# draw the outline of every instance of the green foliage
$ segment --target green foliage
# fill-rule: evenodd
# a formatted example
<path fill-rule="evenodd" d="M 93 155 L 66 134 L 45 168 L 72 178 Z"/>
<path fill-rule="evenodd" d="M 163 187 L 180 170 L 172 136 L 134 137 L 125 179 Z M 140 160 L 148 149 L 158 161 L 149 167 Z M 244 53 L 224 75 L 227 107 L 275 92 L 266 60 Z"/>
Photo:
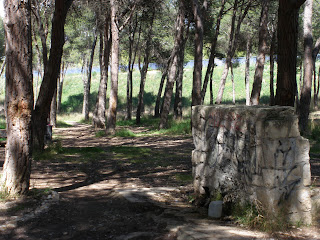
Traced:
<path fill-rule="evenodd" d="M 33 188 L 29 190 L 28 195 L 28 196 L 32 196 L 31 197 L 36 199 L 40 199 L 44 196 L 48 196 L 52 191 L 52 189 L 50 188 L 42 188 L 44 189 L 37 188 Z"/>
<path fill-rule="evenodd" d="M 106 132 L 104 130 L 100 130 L 100 131 L 95 132 L 95 137 L 100 138 L 101 137 L 105 137 L 106 136 Z"/>
<path fill-rule="evenodd" d="M 316 126 L 312 129 L 311 134 L 311 139 L 318 141 L 320 141 L 320 126 Z"/>
<path fill-rule="evenodd" d="M 220 191 L 215 191 L 210 198 L 212 202 L 213 201 L 219 201 L 223 200 L 223 197 Z"/>
<path fill-rule="evenodd" d="M 5 116 L 0 116 L 0 129 L 6 129 L 6 123 Z"/>

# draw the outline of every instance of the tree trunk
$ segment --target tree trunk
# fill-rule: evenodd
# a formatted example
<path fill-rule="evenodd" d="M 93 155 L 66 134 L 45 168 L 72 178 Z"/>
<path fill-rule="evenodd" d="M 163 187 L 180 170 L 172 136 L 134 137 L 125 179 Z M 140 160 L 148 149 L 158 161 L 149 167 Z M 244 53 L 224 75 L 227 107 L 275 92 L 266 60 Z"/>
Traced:
<path fill-rule="evenodd" d="M 317 86 L 316 66 L 315 64 L 316 62 L 316 58 L 319 52 L 320 46 L 320 38 L 318 38 L 312 52 L 313 63 L 314 79 L 314 106 L 317 111 L 318 109 L 318 92 L 320 92 L 316 89 L 319 89 L 319 81 Z"/>
<path fill-rule="evenodd" d="M 50 105 L 54 92 L 57 87 L 57 80 L 60 73 L 61 58 L 63 51 L 63 46 L 65 41 L 64 36 L 64 26 L 67 13 L 72 3 L 72 0 L 56 0 L 54 13 L 52 21 L 51 42 L 50 56 L 48 62 L 47 70 L 44 75 L 39 94 L 32 117 L 33 117 L 33 134 L 35 147 L 40 150 L 44 150 L 44 138 L 46 130 L 47 120 L 48 115 L 50 110 Z"/>
<path fill-rule="evenodd" d="M 213 72 L 212 70 L 210 77 L 210 105 L 213 105 Z"/>
<path fill-rule="evenodd" d="M 93 116 L 93 126 L 96 128 L 105 128 L 106 116 L 105 118 L 106 106 L 106 96 L 108 77 L 108 72 L 109 60 L 111 44 L 111 38 L 109 34 L 110 30 L 109 26 L 110 24 L 110 20 L 108 16 L 107 18 L 106 25 L 103 37 L 103 32 L 100 32 L 100 52 L 99 56 L 100 70 L 100 81 L 97 99 L 95 108 Z"/>
<path fill-rule="evenodd" d="M 26 194 L 29 188 L 31 168 L 32 142 L 31 134 L 32 126 L 31 116 L 33 107 L 32 47 L 31 30 L 31 8 L 30 1 L 23 2 L 23 7 L 16 7 L 21 5 L 21 1 L 13 0 L 7 0 L 5 6 L 6 15 L 4 23 L 6 42 L 6 99 L 5 97 L 7 141 L 5 152 L 5 160 L 3 168 L 2 183 L 3 189 L 11 194 Z"/>
<path fill-rule="evenodd" d="M 119 62 L 119 31 L 117 21 L 117 6 L 115 0 L 110 0 L 111 14 L 111 36 L 112 40 L 111 57 L 111 85 L 109 101 L 109 105 L 107 117 L 107 128 L 106 130 L 107 134 L 113 134 L 115 133 L 116 123 L 117 105 L 118 97 L 118 84 Z"/>
<path fill-rule="evenodd" d="M 178 71 L 176 79 L 176 90 L 175 94 L 174 111 L 174 116 L 176 120 L 181 120 L 182 118 L 182 92 L 183 80 L 184 60 L 185 41 L 182 42 L 184 43 L 180 47 L 178 59 L 178 67 L 177 71 Z"/>
<path fill-rule="evenodd" d="M 137 20 L 137 14 L 135 17 L 134 23 L 132 20 L 130 25 L 129 26 L 129 39 L 128 64 L 127 85 L 127 114 L 126 119 L 131 121 L 132 117 L 133 103 L 132 104 L 133 88 L 132 82 L 133 80 L 133 69 L 135 61 L 138 46 L 140 41 L 141 25 L 140 26 L 138 41 L 136 45 L 136 47 L 134 47 L 135 37 L 138 21 Z"/>
<path fill-rule="evenodd" d="M 246 105 L 249 106 L 250 104 L 250 62 L 252 46 L 252 35 L 251 35 L 247 37 L 246 54 L 245 71 L 245 81 L 246 99 Z"/>
<path fill-rule="evenodd" d="M 214 69 L 214 63 L 216 52 L 216 48 L 218 36 L 219 36 L 221 19 L 222 19 L 224 13 L 224 9 L 226 1 L 227 0 L 222 0 L 219 14 L 217 17 L 216 28 L 214 36 L 212 40 L 211 45 L 209 61 L 206 72 L 205 77 L 203 84 L 202 91 L 201 89 L 202 104 L 204 103 L 207 87 L 210 76 L 212 76 L 212 73 Z"/>
<path fill-rule="evenodd" d="M 277 84 L 275 103 L 276 105 L 289 106 L 294 106 L 295 98 L 297 90 L 296 75 L 296 64 L 297 50 L 298 28 L 298 17 L 299 9 L 304 0 L 281 0 L 279 1 L 278 18 L 278 61 Z"/>
<path fill-rule="evenodd" d="M 274 55 L 275 51 L 276 37 L 276 32 L 275 29 L 272 33 L 270 49 L 270 106 L 274 106 L 275 104 L 274 87 Z"/>
<path fill-rule="evenodd" d="M 34 1 L 35 6 L 36 5 L 34 10 L 33 12 L 36 19 L 36 22 L 38 26 L 38 30 L 40 37 L 42 48 L 42 57 L 43 61 L 44 73 L 46 72 L 48 63 L 48 56 L 47 39 L 47 35 L 45 32 L 45 31 L 41 17 L 40 9 L 41 7 L 38 1 Z M 40 58 L 40 53 L 39 56 Z M 39 48 L 38 49 L 39 51 Z"/>
<path fill-rule="evenodd" d="M 236 98 L 235 93 L 235 89 L 234 76 L 233 69 L 233 65 L 232 63 L 230 67 L 231 73 L 232 88 L 232 102 L 235 106 L 236 100 L 235 100 Z"/>
<path fill-rule="evenodd" d="M 313 48 L 312 27 L 312 18 L 313 0 L 306 0 L 304 11 L 304 24 L 303 28 L 304 34 L 304 69 L 303 86 L 301 92 L 299 114 L 299 126 L 301 133 L 304 133 L 307 127 L 308 123 L 308 119 L 310 110 L 311 96 L 311 91 L 313 72 L 313 63 L 312 52 Z"/>
<path fill-rule="evenodd" d="M 57 112 L 60 113 L 61 109 L 62 96 L 64 80 L 68 66 L 69 65 L 64 63 L 66 62 L 63 62 L 61 71 L 58 85 L 58 95 L 57 99 L 58 97 L 57 104 Z"/>
<path fill-rule="evenodd" d="M 238 5 L 238 0 L 235 0 L 233 8 L 233 13 L 231 23 L 231 27 L 230 31 L 228 47 L 226 60 L 224 69 L 221 77 L 220 84 L 216 100 L 216 104 L 220 104 L 222 100 L 224 90 L 227 76 L 228 76 L 228 72 L 231 64 L 232 58 L 232 50 L 234 42 L 234 38 L 235 24 L 237 11 Z"/>
<path fill-rule="evenodd" d="M 89 120 L 89 113 L 90 109 L 89 108 L 90 94 L 91 82 L 92 70 L 94 55 L 96 45 L 97 41 L 98 33 L 97 35 L 98 29 L 97 27 L 94 34 L 94 40 L 92 44 L 90 57 L 88 65 L 87 74 L 87 76 L 83 82 L 84 88 L 84 89 L 83 108 L 82 113 L 84 116 L 84 120 L 87 121 Z"/>
<path fill-rule="evenodd" d="M 203 48 L 203 33 L 204 29 L 203 22 L 203 13 L 200 5 L 199 4 L 198 0 L 193 0 L 192 8 L 195 21 L 195 33 L 194 44 L 195 48 L 194 55 L 194 65 L 193 78 L 192 99 L 192 106 L 199 105 L 201 105 L 202 101 L 201 94 L 202 70 Z"/>
<path fill-rule="evenodd" d="M 263 73 L 265 61 L 265 56 L 268 48 L 267 43 L 268 28 L 267 23 L 268 25 L 268 11 L 270 0 L 263 0 L 262 3 L 262 7 L 260 20 L 259 39 L 258 55 L 257 57 L 256 68 L 254 78 L 253 86 L 251 94 L 250 103 L 252 105 L 258 105 L 259 103 L 262 84 L 263 77 Z"/>
<path fill-rule="evenodd" d="M 184 33 L 185 10 L 185 8 L 184 1 L 179 1 L 179 10 L 177 15 L 176 24 L 176 31 L 174 48 L 173 48 L 171 56 L 170 55 L 171 60 L 168 72 L 168 77 L 166 87 L 165 96 L 164 94 L 163 106 L 161 112 L 161 117 L 160 121 L 159 128 L 162 129 L 167 127 L 169 111 L 170 111 L 171 98 L 172 98 L 174 84 L 177 76 L 179 56 L 180 47 L 183 45 Z M 199 94 L 200 98 L 201 100 L 201 96 Z"/>
<path fill-rule="evenodd" d="M 149 25 L 147 40 L 145 48 L 144 61 L 143 65 L 141 68 L 140 61 L 140 56 L 139 59 L 139 68 L 141 77 L 139 94 L 138 97 L 138 105 L 136 115 L 136 124 L 140 124 L 141 119 L 141 115 L 143 111 L 144 105 L 143 99 L 144 93 L 145 83 L 150 59 L 150 55 L 152 36 L 152 32 L 154 19 L 155 13 L 155 9 L 153 9 L 152 15 L 150 19 L 150 27 Z"/>
<path fill-rule="evenodd" d="M 155 107 L 155 112 L 154 117 L 160 117 L 160 107 L 161 97 L 165 80 L 167 78 L 168 74 L 168 69 L 171 64 L 170 65 L 171 60 L 169 59 L 166 67 L 162 74 L 162 75 L 161 79 L 157 96 Z"/>
<path fill-rule="evenodd" d="M 57 89 L 54 93 L 51 104 L 50 117 L 50 124 L 54 127 L 56 127 L 57 123 Z"/>
<path fill-rule="evenodd" d="M 237 23 L 236 30 L 235 27 L 235 20 L 238 7 L 238 0 L 236 0 L 234 4 L 234 8 L 231 26 L 230 36 L 228 49 L 225 66 L 220 82 L 220 85 L 216 100 L 216 103 L 219 104 L 221 103 L 224 91 L 226 81 L 228 74 L 229 69 L 232 63 L 232 59 L 235 53 L 235 52 L 237 45 L 237 40 L 239 37 L 241 24 L 243 20 L 247 14 L 249 9 L 251 5 L 251 1 L 248 2 L 244 10 L 241 8 Z"/>

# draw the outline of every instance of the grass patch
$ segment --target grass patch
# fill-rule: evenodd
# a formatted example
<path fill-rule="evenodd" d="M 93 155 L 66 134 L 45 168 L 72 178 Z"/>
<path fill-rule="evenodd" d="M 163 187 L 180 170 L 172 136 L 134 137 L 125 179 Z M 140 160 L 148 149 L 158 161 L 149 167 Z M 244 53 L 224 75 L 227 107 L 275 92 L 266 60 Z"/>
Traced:
<path fill-rule="evenodd" d="M 6 129 L 6 121 L 5 116 L 0 116 L 0 129 Z"/>
<path fill-rule="evenodd" d="M 121 137 L 137 137 L 135 136 L 137 135 L 128 129 L 123 129 L 125 128 L 117 130 L 114 136 Z"/>
<path fill-rule="evenodd" d="M 187 174 L 179 173 L 181 174 L 176 174 L 175 177 L 178 181 L 185 182 L 192 182 L 193 179 L 192 174 Z"/>
<path fill-rule="evenodd" d="M 39 189 L 37 188 L 33 188 L 29 190 L 28 195 L 29 196 L 36 199 L 40 199 L 44 196 L 48 196 L 52 191 L 52 189 L 50 188 Z"/>
<path fill-rule="evenodd" d="M 72 125 L 67 123 L 64 121 L 60 121 L 62 120 L 58 121 L 57 122 L 57 127 L 60 128 L 67 128 L 72 126 Z"/>
<path fill-rule="evenodd" d="M 1 186 L 0 193 L 0 201 L 4 201 L 8 199 L 10 196 L 10 195 L 6 188 L 2 187 Z"/>
<path fill-rule="evenodd" d="M 96 132 L 95 133 L 95 137 L 99 138 L 100 137 L 104 137 L 108 135 L 106 134 L 105 130 L 100 130 Z"/>
<path fill-rule="evenodd" d="M 55 160 L 74 162 L 88 162 L 95 161 L 103 152 L 104 154 L 104 150 L 98 147 L 91 147 L 75 148 L 69 147 L 67 148 L 62 146 L 60 141 L 56 141 L 58 142 L 53 143 L 42 152 L 34 152 L 33 156 L 34 160 L 38 161 L 41 160 L 50 160 L 54 159 Z"/>
<path fill-rule="evenodd" d="M 153 132 L 153 134 L 170 135 L 190 135 L 192 131 L 191 128 L 191 123 L 190 119 L 186 119 L 186 120 L 179 121 L 173 120 L 169 120 L 169 124 L 168 122 L 169 127 L 166 129 L 157 130 Z"/>

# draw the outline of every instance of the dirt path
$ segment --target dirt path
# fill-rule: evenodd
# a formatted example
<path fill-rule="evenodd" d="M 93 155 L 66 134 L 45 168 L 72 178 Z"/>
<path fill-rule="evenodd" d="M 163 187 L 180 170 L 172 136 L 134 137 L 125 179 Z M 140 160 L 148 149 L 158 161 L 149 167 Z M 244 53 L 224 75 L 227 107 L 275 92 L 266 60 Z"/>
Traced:
<path fill-rule="evenodd" d="M 55 147 L 44 158 L 33 162 L 31 188 L 44 189 L 50 188 L 54 192 L 45 197 L 29 198 L 25 201 L 4 203 L 0 204 L 0 239 L 116 239 L 120 240 L 167 239 L 270 239 L 266 234 L 245 230 L 224 222 L 215 221 L 207 218 L 205 210 L 197 209 L 190 205 L 188 199 L 192 191 L 191 180 L 191 153 L 193 146 L 191 137 L 177 137 L 151 136 L 131 138 L 109 137 L 96 137 L 93 129 L 87 125 L 78 125 L 70 128 L 54 129 L 55 137 L 60 140 L 55 143 Z M 317 239 L 314 231 L 307 230 L 300 233 L 292 233 L 290 238 L 284 234 L 283 239 Z M 144 129 L 131 129 L 136 132 Z"/>

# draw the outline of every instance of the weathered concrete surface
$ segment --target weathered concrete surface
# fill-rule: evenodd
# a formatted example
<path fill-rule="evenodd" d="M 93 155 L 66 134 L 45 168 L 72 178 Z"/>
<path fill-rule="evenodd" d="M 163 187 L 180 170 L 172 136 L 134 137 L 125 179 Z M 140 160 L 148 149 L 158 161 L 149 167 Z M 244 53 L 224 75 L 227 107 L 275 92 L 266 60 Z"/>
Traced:
<path fill-rule="evenodd" d="M 192 110 L 192 127 L 195 149 L 192 154 L 194 183 L 195 192 L 202 195 L 206 186 L 212 193 L 216 191 L 221 192 L 224 197 L 224 201 L 259 201 L 269 212 L 278 213 L 281 209 L 285 211 L 292 222 L 302 221 L 307 224 L 311 223 L 311 203 L 310 190 L 311 178 L 309 158 L 309 144 L 308 140 L 300 136 L 298 125 L 298 119 L 292 107 L 256 107 L 234 106 L 195 106 Z"/>

